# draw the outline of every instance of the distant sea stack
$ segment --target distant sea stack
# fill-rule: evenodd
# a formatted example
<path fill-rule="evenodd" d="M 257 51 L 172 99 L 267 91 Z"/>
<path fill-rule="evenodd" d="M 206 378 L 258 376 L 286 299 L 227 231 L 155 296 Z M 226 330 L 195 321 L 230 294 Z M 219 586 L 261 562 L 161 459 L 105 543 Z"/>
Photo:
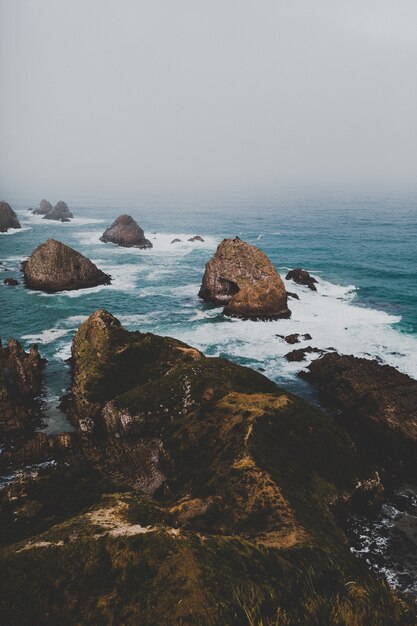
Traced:
<path fill-rule="evenodd" d="M 67 203 L 60 201 L 56 203 L 53 209 L 45 214 L 43 219 L 55 220 L 57 221 L 66 222 L 70 221 L 70 219 L 74 217 L 71 211 L 70 213 Z"/>
<path fill-rule="evenodd" d="M 0 204 L 0 232 L 7 232 L 9 228 L 16 229 L 20 229 L 21 226 L 16 214 L 7 202 L 2 201 Z"/>
<path fill-rule="evenodd" d="M 225 305 L 224 313 L 229 316 L 247 319 L 271 320 L 290 317 L 291 313 L 287 305 L 287 295 L 284 284 L 279 274 L 266 255 L 256 247 L 235 237 L 234 239 L 226 239 L 221 242 L 213 258 L 207 263 L 201 287 L 198 296 L 209 302 Z"/>
<path fill-rule="evenodd" d="M 145 238 L 144 231 L 131 216 L 124 214 L 117 218 L 109 228 L 108 227 L 100 238 L 100 240 L 106 243 L 113 243 L 123 247 L 134 247 L 143 249 L 152 248 L 153 246 L 149 240 Z"/>
<path fill-rule="evenodd" d="M 48 200 L 44 199 L 42 199 L 38 207 L 33 210 L 32 213 L 38 215 L 45 215 L 49 213 L 53 210 L 53 206 L 52 205 Z"/>
<path fill-rule="evenodd" d="M 111 277 L 103 272 L 90 260 L 75 250 L 54 239 L 49 240 L 35 249 L 28 260 L 22 263 L 25 286 L 28 288 L 52 293 L 65 290 L 73 290 L 94 287 L 100 285 L 108 285 L 111 281 Z"/>
<path fill-rule="evenodd" d="M 319 282 L 305 270 L 301 268 L 295 268 L 287 273 L 286 280 L 292 280 L 298 284 L 306 286 L 312 290 L 317 291 L 316 285 Z"/>

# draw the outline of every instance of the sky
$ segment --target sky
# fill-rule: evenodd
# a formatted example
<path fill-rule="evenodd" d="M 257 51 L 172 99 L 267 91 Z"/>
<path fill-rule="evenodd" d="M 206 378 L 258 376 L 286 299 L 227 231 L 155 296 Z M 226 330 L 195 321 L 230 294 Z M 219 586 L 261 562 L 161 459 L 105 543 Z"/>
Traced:
<path fill-rule="evenodd" d="M 36 191 L 43 195 L 64 192 L 121 195 L 240 191 L 244 193 L 275 192 L 287 187 L 374 186 L 417 188 L 417 2 L 409 0 L 0 0 L 0 190 Z"/>

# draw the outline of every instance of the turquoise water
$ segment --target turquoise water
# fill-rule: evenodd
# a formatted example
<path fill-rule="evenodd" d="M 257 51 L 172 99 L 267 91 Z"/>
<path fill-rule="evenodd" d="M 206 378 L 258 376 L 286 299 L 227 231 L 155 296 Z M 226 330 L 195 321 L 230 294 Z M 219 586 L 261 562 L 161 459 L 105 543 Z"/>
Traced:
<path fill-rule="evenodd" d="M 341 352 L 377 358 L 417 378 L 417 196 L 383 198 L 270 200 L 261 199 L 226 201 L 109 204 L 67 199 L 76 217 L 70 224 L 54 223 L 32 215 L 26 208 L 36 205 L 40 198 L 30 202 L 8 195 L 7 199 L 18 214 L 24 229 L 0 236 L 1 259 L 7 269 L 0 273 L 1 337 L 18 337 L 26 346 L 35 341 L 47 360 L 46 424 L 49 433 L 66 427 L 66 419 L 57 408 L 58 398 L 68 388 L 69 372 L 65 360 L 69 355 L 71 339 L 79 323 L 97 308 L 104 307 L 118 317 L 127 328 L 177 337 L 201 349 L 208 355 L 221 355 L 258 369 L 288 388 L 308 395 L 308 388 L 296 375 L 307 363 L 289 364 L 283 357 L 292 348 L 275 335 L 295 332 L 310 333 L 313 339 L 298 346 L 332 347 Z M 302 265 L 320 280 L 317 294 L 289 282 L 286 288 L 299 295 L 300 300 L 289 300 L 293 318 L 274 322 L 255 322 L 226 319 L 219 309 L 203 303 L 197 296 L 205 264 L 222 238 L 237 235 L 263 249 L 283 276 L 291 268 Z M 49 237 L 56 238 L 89 256 L 99 267 L 113 276 L 112 286 L 51 295 L 3 285 L 3 277 L 12 276 L 21 280 L 20 262 Z M 99 242 L 99 235 L 122 212 L 131 213 L 154 244 L 153 250 L 129 250 Z M 203 235 L 205 242 L 188 243 L 186 239 L 197 234 Z M 169 243 L 176 237 L 183 241 L 179 244 Z"/>

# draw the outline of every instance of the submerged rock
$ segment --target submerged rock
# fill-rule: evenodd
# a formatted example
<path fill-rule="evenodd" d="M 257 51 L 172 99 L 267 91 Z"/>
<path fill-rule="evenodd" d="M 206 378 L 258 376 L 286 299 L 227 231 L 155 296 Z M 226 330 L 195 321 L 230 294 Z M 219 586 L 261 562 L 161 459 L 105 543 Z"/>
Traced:
<path fill-rule="evenodd" d="M 248 319 L 274 319 L 290 317 L 291 313 L 287 305 L 287 295 L 284 284 L 279 274 L 266 255 L 259 249 L 235 237 L 234 239 L 225 239 L 218 247 L 214 256 L 206 265 L 202 283 L 198 296 L 207 301 L 225 305 L 224 311 L 226 315 Z"/>
<path fill-rule="evenodd" d="M 45 215 L 49 213 L 53 210 L 53 206 L 52 205 L 48 200 L 44 199 L 42 199 L 38 207 L 34 209 L 33 209 L 32 213 L 35 214 L 41 215 Z"/>
<path fill-rule="evenodd" d="M 417 382 L 389 365 L 381 365 L 377 361 L 334 353 L 329 353 L 311 363 L 307 371 L 300 374 L 317 388 L 322 401 L 327 405 L 336 409 L 340 418 L 359 446 L 384 469 L 388 469 L 396 475 L 417 478 Z"/>
<path fill-rule="evenodd" d="M 301 268 L 296 268 L 287 273 L 286 280 L 292 280 L 298 284 L 306 286 L 312 290 L 317 291 L 316 287 L 315 285 L 319 282 L 313 277 L 305 270 Z"/>
<path fill-rule="evenodd" d="M 56 203 L 53 209 L 45 214 L 43 219 L 55 220 L 57 221 L 66 222 L 70 221 L 70 219 L 74 217 L 71 211 L 70 213 L 67 203 L 60 201 Z"/>
<path fill-rule="evenodd" d="M 22 269 L 24 276 L 24 281 L 27 288 L 49 292 L 79 289 L 111 284 L 111 277 L 103 272 L 90 260 L 75 250 L 53 239 L 48 239 L 46 243 L 42 244 L 34 250 L 28 260 L 22 263 Z"/>
<path fill-rule="evenodd" d="M 7 202 L 2 201 L 0 204 L 0 232 L 7 232 L 9 228 L 16 229 L 20 229 L 21 226 L 16 214 L 11 207 Z"/>
<path fill-rule="evenodd" d="M 175 238 L 170 242 L 171 244 L 180 243 L 182 240 L 178 238 Z"/>
<path fill-rule="evenodd" d="M 143 230 L 131 216 L 127 215 L 120 215 L 113 223 L 103 234 L 100 238 L 100 240 L 106 243 L 113 243 L 123 247 L 134 247 L 144 249 L 153 247 L 152 243 L 147 239 L 145 237 Z"/>
<path fill-rule="evenodd" d="M 15 286 L 19 285 L 19 281 L 16 280 L 16 279 L 9 277 L 8 277 L 3 281 L 5 285 L 11 286 Z"/>
<path fill-rule="evenodd" d="M 306 359 L 306 355 L 309 353 L 322 353 L 323 350 L 309 346 L 304 348 L 295 349 L 285 355 L 285 358 L 290 362 L 300 362 Z"/>

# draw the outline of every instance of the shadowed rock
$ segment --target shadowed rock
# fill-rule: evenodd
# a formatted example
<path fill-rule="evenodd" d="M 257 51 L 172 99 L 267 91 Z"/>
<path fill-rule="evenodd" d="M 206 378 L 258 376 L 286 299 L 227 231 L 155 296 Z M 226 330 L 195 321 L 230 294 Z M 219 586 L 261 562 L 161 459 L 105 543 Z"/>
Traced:
<path fill-rule="evenodd" d="M 70 212 L 67 204 L 63 200 L 56 203 L 53 209 L 45 214 L 43 219 L 54 220 L 63 222 L 67 222 L 75 216 Z"/>
<path fill-rule="evenodd" d="M 218 247 L 214 256 L 206 265 L 202 283 L 198 296 L 207 301 L 225 305 L 224 311 L 226 315 L 248 319 L 274 319 L 290 317 L 291 313 L 287 305 L 287 295 L 284 284 L 279 274 L 266 255 L 259 249 L 235 237 L 234 239 L 225 239 Z"/>
<path fill-rule="evenodd" d="M 100 270 L 89 259 L 73 249 L 53 239 L 48 239 L 47 242 L 35 249 L 28 260 L 22 263 L 25 286 L 31 289 L 53 292 L 86 288 L 110 284 L 112 278 Z"/>
<path fill-rule="evenodd" d="M 143 249 L 152 248 L 153 246 L 149 240 L 145 238 L 144 231 L 130 215 L 120 215 L 113 223 L 103 234 L 100 238 L 100 240 L 106 243 L 113 243 L 123 247 L 134 247 Z"/>
<path fill-rule="evenodd" d="M 180 243 L 182 240 L 178 238 L 175 238 L 170 242 L 171 244 Z"/>
<path fill-rule="evenodd" d="M 21 226 L 16 214 L 7 202 L 2 201 L 0 204 L 0 232 L 7 232 L 11 228 L 20 230 Z"/>
<path fill-rule="evenodd" d="M 305 270 L 300 268 L 295 269 L 290 271 L 286 276 L 286 280 L 292 280 L 298 284 L 306 286 L 312 290 L 317 291 L 316 287 L 315 285 L 319 282 L 313 277 Z"/>
<path fill-rule="evenodd" d="M 199 234 L 188 239 L 188 241 L 192 242 L 196 242 L 196 241 L 200 242 L 204 242 L 204 240 Z"/>
<path fill-rule="evenodd" d="M 3 280 L 4 284 L 10 286 L 15 286 L 19 285 L 19 281 L 16 280 L 16 279 L 9 277 Z"/>
<path fill-rule="evenodd" d="M 32 212 L 33 214 L 44 215 L 48 214 L 49 213 L 53 210 L 53 206 L 52 205 L 48 200 L 44 199 L 42 199 L 39 205 L 39 207 L 35 208 Z"/>

